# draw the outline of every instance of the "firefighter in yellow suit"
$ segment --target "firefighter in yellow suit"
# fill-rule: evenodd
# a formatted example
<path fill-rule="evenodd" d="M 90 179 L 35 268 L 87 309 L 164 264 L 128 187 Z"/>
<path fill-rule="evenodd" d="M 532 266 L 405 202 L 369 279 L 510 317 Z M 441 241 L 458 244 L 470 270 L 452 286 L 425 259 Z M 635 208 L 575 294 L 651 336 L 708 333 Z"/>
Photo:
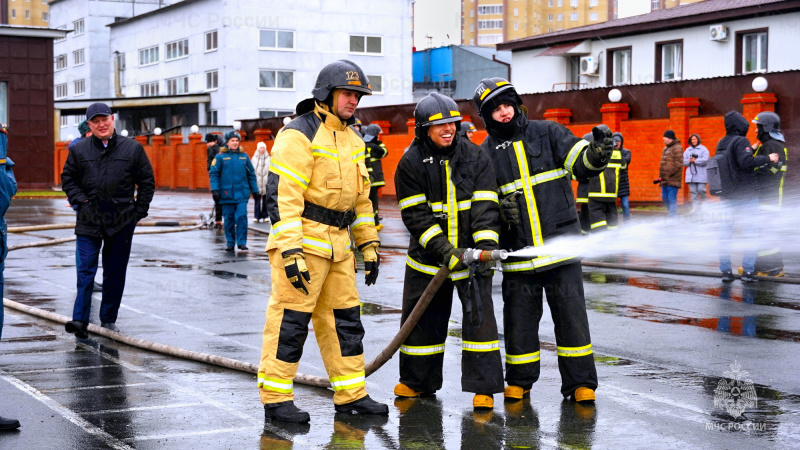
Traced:
<path fill-rule="evenodd" d="M 360 305 L 355 279 L 354 260 L 348 228 L 365 261 L 366 285 L 373 285 L 378 275 L 379 257 L 377 251 L 379 245 L 369 193 L 370 189 L 369 175 L 365 162 L 365 144 L 352 128 L 353 114 L 362 95 L 371 95 L 370 83 L 361 68 L 349 61 L 341 60 L 325 66 L 318 76 L 311 98 L 301 101 L 297 107 L 298 117 L 284 127 L 277 137 L 272 152 L 267 185 L 267 209 L 273 227 L 266 247 L 271 267 L 271 292 L 267 308 L 258 381 L 261 400 L 265 408 L 265 419 L 296 423 L 308 423 L 309 415 L 295 406 L 293 400 L 293 383 L 311 320 L 334 393 L 335 410 L 342 413 L 388 415 L 388 407 L 371 399 L 365 389 L 365 367 L 362 342 L 364 331 L 360 318 Z"/>

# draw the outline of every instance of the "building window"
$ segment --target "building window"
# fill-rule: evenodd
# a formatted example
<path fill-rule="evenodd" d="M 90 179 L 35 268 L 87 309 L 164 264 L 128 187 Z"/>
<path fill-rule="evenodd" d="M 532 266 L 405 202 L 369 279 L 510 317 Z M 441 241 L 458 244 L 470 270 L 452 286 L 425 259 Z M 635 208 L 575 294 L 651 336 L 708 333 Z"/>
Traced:
<path fill-rule="evenodd" d="M 294 71 L 269 70 L 261 69 L 259 75 L 259 89 L 294 89 Z"/>
<path fill-rule="evenodd" d="M 159 60 L 159 47 L 157 46 L 147 48 L 139 50 L 139 66 L 145 66 L 157 63 Z"/>
<path fill-rule="evenodd" d="M 487 45 L 496 44 L 502 42 L 502 34 L 493 34 L 489 35 L 478 35 L 478 45 Z"/>
<path fill-rule="evenodd" d="M 578 13 L 570 13 L 570 21 L 578 21 Z"/>
<path fill-rule="evenodd" d="M 470 45 L 475 45 L 474 43 L 474 39 L 470 39 Z"/>
<path fill-rule="evenodd" d="M 364 36 L 350 35 L 350 52 L 353 53 L 382 54 L 382 38 L 379 36 Z"/>
<path fill-rule="evenodd" d="M 60 124 L 61 128 L 65 128 L 68 126 L 68 122 L 69 116 L 63 115 L 60 118 Z"/>
<path fill-rule="evenodd" d="M 557 21 L 561 22 L 563 19 L 563 14 L 559 13 L 558 15 L 557 13 Z"/>
<path fill-rule="evenodd" d="M 207 32 L 205 34 L 205 52 L 209 52 L 214 51 L 218 49 L 218 34 L 217 29 L 213 31 Z"/>
<path fill-rule="evenodd" d="M 79 115 L 73 116 L 75 125 L 78 125 L 85 120 L 86 120 L 86 116 L 84 113 L 83 115 Z"/>
<path fill-rule="evenodd" d="M 212 71 L 208 71 L 204 74 L 206 74 L 206 90 L 216 90 L 218 87 L 218 73 L 217 69 Z"/>
<path fill-rule="evenodd" d="M 209 125 L 216 125 L 218 122 L 218 111 L 216 110 L 208 110 L 206 114 L 206 124 Z"/>
<path fill-rule="evenodd" d="M 77 66 L 81 65 L 85 63 L 84 53 L 84 49 L 78 49 L 80 50 L 73 51 L 73 66 Z"/>
<path fill-rule="evenodd" d="M 290 116 L 294 114 L 294 110 L 286 110 L 264 109 L 259 109 L 259 118 L 262 119 L 272 118 L 286 116 Z"/>
<path fill-rule="evenodd" d="M 26 10 L 25 13 L 25 18 L 26 20 L 30 20 L 30 10 Z"/>
<path fill-rule="evenodd" d="M 741 56 L 742 58 L 741 73 L 767 72 L 767 49 L 768 37 L 767 32 L 758 32 L 760 33 L 742 34 L 742 49 Z"/>
<path fill-rule="evenodd" d="M 14 19 L 16 18 L 16 13 L 15 9 L 11 9 L 11 18 Z"/>
<path fill-rule="evenodd" d="M 557 0 L 557 5 L 560 9 L 563 5 L 563 4 L 562 0 Z"/>
<path fill-rule="evenodd" d="M 295 48 L 294 40 L 294 31 L 267 29 L 261 29 L 259 32 L 259 49 L 272 49 L 291 50 Z"/>
<path fill-rule="evenodd" d="M 553 7 L 554 5 L 554 0 L 548 0 L 548 7 Z"/>
<path fill-rule="evenodd" d="M 67 68 L 67 54 L 64 54 L 56 56 L 55 61 L 55 69 L 56 71 L 63 70 Z"/>
<path fill-rule="evenodd" d="M 615 85 L 630 84 L 631 78 L 631 61 L 632 51 L 631 47 L 626 47 L 628 48 L 610 49 L 608 51 L 611 57 L 609 62 L 611 67 L 608 67 L 607 74 L 607 85 Z"/>
<path fill-rule="evenodd" d="M 554 15 L 552 14 L 548 14 L 548 21 L 552 22 L 554 18 Z"/>
<path fill-rule="evenodd" d="M 42 21 L 45 22 L 49 22 L 49 13 L 47 12 L 42 12 Z"/>
<path fill-rule="evenodd" d="M 577 8 L 578 6 L 578 0 L 570 0 L 570 4 L 573 8 Z"/>
<path fill-rule="evenodd" d="M 518 8 L 514 8 L 514 16 L 518 16 Z"/>
<path fill-rule="evenodd" d="M 669 81 L 680 80 L 682 77 L 682 41 L 656 43 L 656 81 Z"/>
<path fill-rule="evenodd" d="M 472 8 L 470 11 L 470 17 L 474 17 L 474 11 Z"/>
<path fill-rule="evenodd" d="M 589 0 L 589 7 L 592 8 L 598 6 L 598 0 Z"/>
<path fill-rule="evenodd" d="M 82 19 L 77 21 L 73 22 L 73 36 L 78 36 L 84 34 L 84 20 Z"/>
<path fill-rule="evenodd" d="M 651 11 L 659 10 L 660 8 L 660 1 L 662 0 L 651 0 Z"/>
<path fill-rule="evenodd" d="M 55 94 L 55 99 L 63 99 L 67 97 L 67 85 L 68 84 L 65 83 L 56 85 L 55 86 L 54 90 Z"/>
<path fill-rule="evenodd" d="M 0 82 L 0 123 L 7 124 L 8 122 L 8 90 L 6 82 Z"/>
<path fill-rule="evenodd" d="M 489 29 L 503 29 L 503 19 L 497 19 L 495 20 L 478 20 L 478 30 Z"/>
<path fill-rule="evenodd" d="M 189 48 L 188 39 L 183 39 L 176 41 L 170 42 L 165 45 L 166 61 L 169 61 L 187 57 L 189 53 Z"/>
<path fill-rule="evenodd" d="M 518 23 L 516 22 L 514 22 L 514 30 L 517 31 L 518 31 Z"/>
<path fill-rule="evenodd" d="M 373 94 L 382 94 L 383 92 L 382 86 L 383 80 L 381 75 L 367 75 L 369 80 L 371 89 Z"/>
<path fill-rule="evenodd" d="M 184 77 L 179 77 L 168 79 L 166 81 L 167 95 L 178 95 L 185 94 L 189 92 L 188 85 L 188 76 L 182 76 Z"/>
<path fill-rule="evenodd" d="M 478 6 L 478 15 L 492 15 L 503 14 L 503 4 L 493 5 Z"/>
<path fill-rule="evenodd" d="M 597 21 L 598 19 L 598 14 L 596 13 L 590 13 L 590 21 Z"/>
<path fill-rule="evenodd" d="M 470 26 L 470 32 L 474 32 L 474 24 L 471 23 Z"/>
<path fill-rule="evenodd" d="M 74 95 L 76 96 L 85 94 L 85 79 L 82 79 L 74 81 Z"/>
<path fill-rule="evenodd" d="M 140 87 L 140 97 L 153 97 L 159 95 L 159 81 L 144 83 L 139 85 Z"/>

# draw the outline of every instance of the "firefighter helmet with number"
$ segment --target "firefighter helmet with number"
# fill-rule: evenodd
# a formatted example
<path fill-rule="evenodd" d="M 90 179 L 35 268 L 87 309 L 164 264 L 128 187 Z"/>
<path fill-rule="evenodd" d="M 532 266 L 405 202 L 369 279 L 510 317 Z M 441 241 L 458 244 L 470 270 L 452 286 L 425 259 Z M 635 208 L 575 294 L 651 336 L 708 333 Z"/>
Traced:
<path fill-rule="evenodd" d="M 522 106 L 522 101 L 512 84 L 503 78 L 495 77 L 482 79 L 474 92 L 473 100 L 480 116 L 483 117 L 481 110 L 488 105 L 492 105 L 495 107 L 500 105 L 494 105 L 493 101 L 500 93 L 507 92 L 513 95 L 518 105 Z"/>
<path fill-rule="evenodd" d="M 321 102 L 326 100 L 332 91 L 337 88 L 346 89 L 356 91 L 366 95 L 372 95 L 370 83 L 368 78 L 360 67 L 351 61 L 345 60 L 338 60 L 323 67 L 318 76 L 314 87 L 312 93 L 315 99 Z"/>
<path fill-rule="evenodd" d="M 417 103 L 414 113 L 415 121 L 415 133 L 416 137 L 421 138 L 426 135 L 425 129 L 430 126 L 452 122 L 460 122 L 462 117 L 457 104 L 452 98 L 433 92 L 432 92 Z"/>
<path fill-rule="evenodd" d="M 774 112 L 765 111 L 758 114 L 752 122 L 758 125 L 760 135 L 761 132 L 768 133 L 771 138 L 782 142 L 786 142 L 784 136 L 780 130 L 780 117 Z"/>

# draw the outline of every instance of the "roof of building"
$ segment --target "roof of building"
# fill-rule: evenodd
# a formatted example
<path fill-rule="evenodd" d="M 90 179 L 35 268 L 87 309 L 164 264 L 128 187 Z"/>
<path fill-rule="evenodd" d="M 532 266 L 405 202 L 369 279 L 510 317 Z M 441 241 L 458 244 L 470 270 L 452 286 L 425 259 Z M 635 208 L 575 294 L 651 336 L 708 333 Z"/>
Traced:
<path fill-rule="evenodd" d="M 519 39 L 498 44 L 498 50 L 525 50 L 552 46 L 587 39 L 610 38 L 680 28 L 721 21 L 796 11 L 800 11 L 800 0 L 707 0 L 703 1 L 655 11 L 646 14 L 619 19 L 582 27 L 565 30 Z"/>
<path fill-rule="evenodd" d="M 141 14 L 125 19 L 116 21 L 111 23 L 106 26 L 113 27 L 119 25 L 125 24 L 139 20 L 148 17 L 173 10 L 202 0 L 183 0 L 151 11 L 146 13 Z"/>
<path fill-rule="evenodd" d="M 490 47 L 485 47 L 466 45 L 458 45 L 459 48 L 490 60 L 497 60 L 503 63 L 510 64 L 511 62 L 511 51 L 500 51 Z"/>
<path fill-rule="evenodd" d="M 65 30 L 40 27 L 36 27 L 12 25 L 4 25 L 6 24 L 0 26 L 0 36 L 16 36 L 23 37 L 46 38 L 52 38 L 56 39 L 65 37 L 67 33 L 73 30 Z"/>

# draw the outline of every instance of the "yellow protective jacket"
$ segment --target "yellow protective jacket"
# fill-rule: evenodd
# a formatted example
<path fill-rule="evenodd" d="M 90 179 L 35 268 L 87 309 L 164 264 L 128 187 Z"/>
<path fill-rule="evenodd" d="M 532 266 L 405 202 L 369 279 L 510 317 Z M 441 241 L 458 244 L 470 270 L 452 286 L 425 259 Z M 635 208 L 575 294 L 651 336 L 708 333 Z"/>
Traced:
<path fill-rule="evenodd" d="M 353 211 L 354 220 L 350 225 L 355 244 L 360 248 L 372 242 L 379 242 L 374 221 L 374 214 L 369 197 L 370 186 L 369 175 L 365 162 L 365 143 L 348 125 L 317 103 L 314 110 L 301 115 L 284 127 L 277 137 L 272 151 L 267 184 L 267 209 L 273 227 L 265 250 L 278 249 L 283 256 L 301 251 L 330 259 L 336 262 L 344 260 L 350 251 L 350 239 L 347 227 L 332 226 L 304 217 L 303 212 L 308 203 L 339 212 Z"/>

